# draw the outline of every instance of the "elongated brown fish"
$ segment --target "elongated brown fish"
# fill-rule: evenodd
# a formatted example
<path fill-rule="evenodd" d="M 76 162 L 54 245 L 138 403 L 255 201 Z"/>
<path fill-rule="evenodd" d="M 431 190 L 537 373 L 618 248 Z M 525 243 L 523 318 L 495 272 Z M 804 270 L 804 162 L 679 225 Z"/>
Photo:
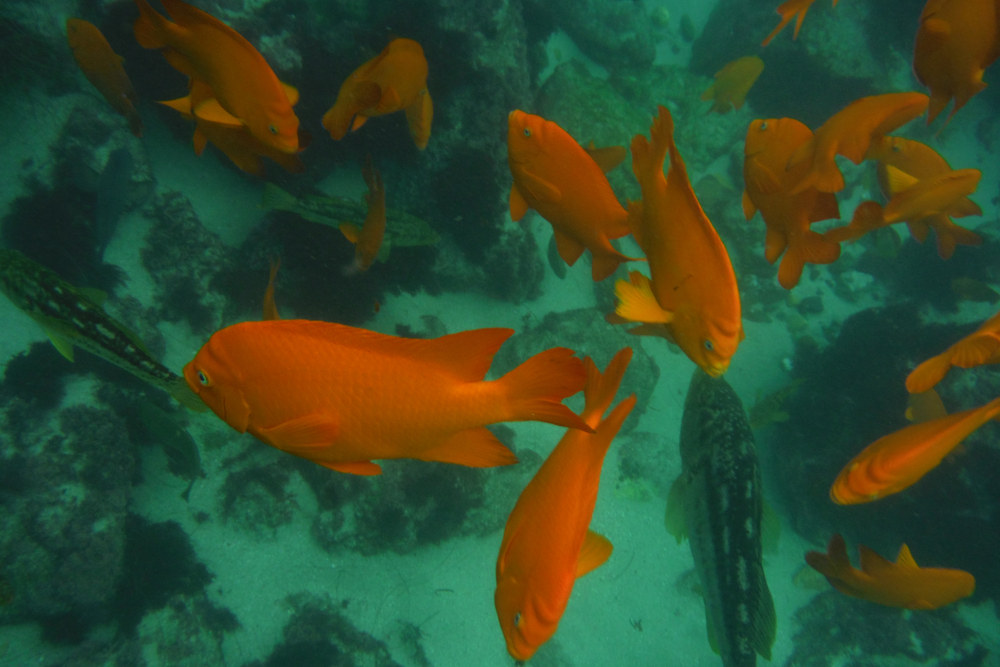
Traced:
<path fill-rule="evenodd" d="M 79 347 L 129 372 L 139 378 L 165 391 L 187 407 L 201 412 L 206 408 L 197 396 L 189 388 L 183 378 L 170 371 L 151 356 L 139 338 L 124 325 L 107 314 L 100 305 L 106 295 L 96 290 L 79 289 L 65 281 L 54 272 L 17 251 L 10 249 L 0 249 L 0 288 L 12 302 L 40 325 L 58 351 L 72 362 L 74 347 Z"/>

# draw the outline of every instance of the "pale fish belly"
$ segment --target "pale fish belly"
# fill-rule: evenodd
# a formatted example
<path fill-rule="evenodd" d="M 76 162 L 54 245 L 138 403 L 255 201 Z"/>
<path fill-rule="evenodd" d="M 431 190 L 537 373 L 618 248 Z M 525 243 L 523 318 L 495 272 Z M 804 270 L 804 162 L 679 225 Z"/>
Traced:
<path fill-rule="evenodd" d="M 723 377 L 713 378 L 696 368 L 688 391 L 682 422 L 680 443 L 684 489 L 684 517 L 693 557 L 703 590 L 708 631 L 726 666 L 755 665 L 757 653 L 769 660 L 775 634 L 775 615 L 773 601 L 763 572 L 761 550 L 761 478 L 752 432 L 741 401 Z"/>

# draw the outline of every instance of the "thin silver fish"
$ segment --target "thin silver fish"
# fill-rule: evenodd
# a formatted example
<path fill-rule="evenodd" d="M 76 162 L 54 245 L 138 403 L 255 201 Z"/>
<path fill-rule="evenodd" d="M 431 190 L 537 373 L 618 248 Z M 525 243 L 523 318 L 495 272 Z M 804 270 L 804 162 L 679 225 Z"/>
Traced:
<path fill-rule="evenodd" d="M 166 368 L 151 356 L 139 338 L 101 308 L 105 295 L 100 291 L 77 288 L 62 279 L 54 272 L 16 250 L 0 248 L 0 288 L 12 303 L 36 321 L 44 330 L 58 351 L 71 362 L 75 345 L 127 371 L 150 384 L 167 392 L 185 406 L 202 412 L 206 407 L 183 379 Z"/>
<path fill-rule="evenodd" d="M 761 518 L 762 514 L 761 479 L 752 431 L 741 401 L 723 377 L 713 378 L 696 368 L 689 387 L 682 420 L 680 443 L 682 472 L 670 493 L 667 524 L 686 531 L 703 591 L 710 643 L 719 652 L 725 667 L 756 665 L 757 653 L 769 660 L 776 633 L 776 620 L 773 600 L 766 581 L 762 564 Z"/>

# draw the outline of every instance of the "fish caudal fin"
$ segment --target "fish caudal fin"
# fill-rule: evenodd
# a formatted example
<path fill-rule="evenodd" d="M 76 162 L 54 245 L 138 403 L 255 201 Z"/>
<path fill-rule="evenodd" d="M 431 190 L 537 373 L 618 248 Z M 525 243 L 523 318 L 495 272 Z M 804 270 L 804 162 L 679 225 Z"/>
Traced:
<path fill-rule="evenodd" d="M 601 418 L 612 402 L 620 386 L 621 381 L 633 355 L 633 350 L 629 347 L 624 347 L 616 353 L 602 373 L 591 358 L 585 358 L 584 363 L 586 374 L 586 382 L 584 387 L 585 405 L 581 417 L 591 428 L 597 428 Z"/>
<path fill-rule="evenodd" d="M 570 428 L 593 432 L 591 427 L 560 401 L 582 390 L 587 379 L 583 362 L 575 356 L 573 351 L 567 348 L 557 347 L 536 354 L 497 380 L 503 387 L 509 406 L 509 421 L 540 421 Z"/>
<path fill-rule="evenodd" d="M 440 444 L 421 452 L 418 458 L 422 460 L 449 463 L 478 468 L 502 466 L 517 463 L 518 459 L 512 451 L 505 446 L 486 428 L 478 427 L 457 432 Z"/>
<path fill-rule="evenodd" d="M 167 46 L 165 35 L 164 25 L 168 21 L 153 9 L 146 0 L 135 0 L 140 14 L 133 25 L 134 36 L 141 47 L 148 49 L 160 49 Z"/>
<path fill-rule="evenodd" d="M 853 570 L 847 555 L 846 544 L 841 534 L 834 534 L 828 544 L 827 553 L 812 551 L 808 552 L 805 557 L 806 561 L 811 567 L 825 576 L 835 588 L 841 589 L 836 582 L 840 582 L 846 574 Z"/>

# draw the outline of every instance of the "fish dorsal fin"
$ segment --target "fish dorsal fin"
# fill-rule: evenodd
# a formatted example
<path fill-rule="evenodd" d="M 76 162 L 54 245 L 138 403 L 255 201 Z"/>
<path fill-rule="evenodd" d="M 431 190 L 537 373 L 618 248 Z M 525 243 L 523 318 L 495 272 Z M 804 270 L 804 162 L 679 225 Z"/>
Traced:
<path fill-rule="evenodd" d="M 919 568 L 912 555 L 907 545 L 903 543 L 897 556 L 896 562 L 896 566 L 904 568 L 919 569 Z"/>
<path fill-rule="evenodd" d="M 279 82 L 291 106 L 295 106 L 299 100 L 299 92 L 297 88 L 285 82 Z"/>
<path fill-rule="evenodd" d="M 627 155 L 627 149 L 623 146 L 618 146 L 596 147 L 592 140 L 584 149 L 590 157 L 594 160 L 604 173 L 608 173 L 622 163 Z"/>
<path fill-rule="evenodd" d="M 198 118 L 205 121 L 227 126 L 238 127 L 244 126 L 241 120 L 231 114 L 223 108 L 217 99 L 213 98 L 208 98 L 197 105 L 193 110 L 193 114 Z"/>
<path fill-rule="evenodd" d="M 70 362 L 74 362 L 74 352 L 72 340 L 66 338 L 52 328 L 47 326 L 43 325 L 43 329 L 49 339 L 58 352 Z"/>
<path fill-rule="evenodd" d="M 578 578 L 590 572 L 604 564 L 612 553 L 613 546 L 607 538 L 593 531 L 588 529 L 577 561 L 576 576 Z"/>
<path fill-rule="evenodd" d="M 665 525 L 668 532 L 675 537 L 678 544 L 682 543 L 687 537 L 687 530 L 684 510 L 684 506 L 687 489 L 686 477 L 682 473 L 674 482 L 669 491 L 665 515 Z"/>
<path fill-rule="evenodd" d="M 858 545 L 860 560 L 859 558 L 860 569 L 865 573 L 877 578 L 893 570 L 895 565 L 871 549 L 863 545 Z"/>
<path fill-rule="evenodd" d="M 509 200 L 510 213 L 512 221 L 520 221 L 531 207 L 527 202 L 515 183 L 512 185 Z"/>

